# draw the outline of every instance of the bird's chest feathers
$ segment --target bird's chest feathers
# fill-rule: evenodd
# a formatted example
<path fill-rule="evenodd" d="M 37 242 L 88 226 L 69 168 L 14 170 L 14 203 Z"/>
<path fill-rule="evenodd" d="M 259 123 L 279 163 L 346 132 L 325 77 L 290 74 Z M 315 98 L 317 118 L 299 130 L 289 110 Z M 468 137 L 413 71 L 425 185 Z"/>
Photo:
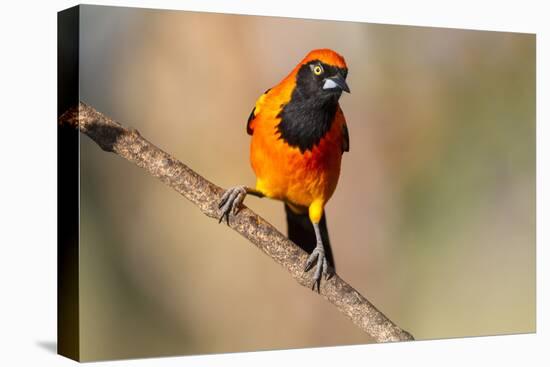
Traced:
<path fill-rule="evenodd" d="M 331 129 L 338 106 L 337 99 L 331 99 L 321 100 L 313 98 L 302 98 L 298 93 L 294 93 L 290 102 L 284 105 L 278 116 L 280 121 L 276 128 L 280 138 L 292 147 L 298 148 L 302 154 L 308 151 L 312 151 L 314 147 L 319 145 L 320 142 Z"/>
<path fill-rule="evenodd" d="M 280 114 L 280 122 L 275 127 L 278 134 L 255 146 L 252 161 L 258 180 L 258 186 L 267 196 L 289 201 L 301 205 L 307 206 L 316 198 L 326 198 L 330 197 L 336 185 L 339 176 L 341 156 L 341 127 L 336 123 L 335 116 L 338 104 L 313 109 L 311 105 L 299 103 L 288 103 Z"/>

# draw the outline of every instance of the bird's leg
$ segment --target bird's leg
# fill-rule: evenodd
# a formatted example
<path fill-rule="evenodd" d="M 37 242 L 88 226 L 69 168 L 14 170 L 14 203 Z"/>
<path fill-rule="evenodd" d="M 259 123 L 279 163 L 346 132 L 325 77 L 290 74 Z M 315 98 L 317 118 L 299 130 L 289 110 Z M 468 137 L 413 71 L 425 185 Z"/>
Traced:
<path fill-rule="evenodd" d="M 246 195 L 249 194 L 262 198 L 261 197 L 265 196 L 259 191 L 248 187 L 242 186 L 236 186 L 226 190 L 221 199 L 218 207 L 221 211 L 221 215 L 219 219 L 220 224 L 225 216 L 228 226 L 229 224 L 229 215 L 231 214 L 236 215 Z"/>
<path fill-rule="evenodd" d="M 319 223 L 313 223 L 316 237 L 316 246 L 315 248 L 308 258 L 306 262 L 305 269 L 306 272 L 311 269 L 316 259 L 316 269 L 313 277 L 314 281 L 312 287 L 314 291 L 316 284 L 318 292 L 320 292 L 321 274 L 328 278 L 328 265 L 327 260 L 325 255 L 325 251 L 319 227 Z"/>

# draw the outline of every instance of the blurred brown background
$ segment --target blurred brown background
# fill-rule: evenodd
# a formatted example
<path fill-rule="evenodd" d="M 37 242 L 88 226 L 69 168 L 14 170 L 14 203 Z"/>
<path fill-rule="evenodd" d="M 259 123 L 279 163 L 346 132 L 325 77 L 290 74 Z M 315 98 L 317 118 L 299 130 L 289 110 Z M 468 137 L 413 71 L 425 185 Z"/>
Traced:
<path fill-rule="evenodd" d="M 140 131 L 148 139 L 221 187 L 255 183 L 248 159 L 249 143 L 245 122 L 258 96 L 285 76 L 310 49 L 328 47 L 344 55 L 350 69 L 348 80 L 352 93 L 341 98 L 351 137 L 351 152 L 344 155 L 340 183 L 327 208 L 327 217 L 339 273 L 396 323 L 421 339 L 531 332 L 535 331 L 535 35 L 247 16 L 89 6 L 81 6 L 81 99 L 113 118 Z M 105 153 L 86 137 L 81 138 L 81 355 L 84 360 L 323 346 L 373 342 L 319 296 L 297 285 L 281 268 L 236 233 L 206 217 L 173 190 L 117 156 Z M 285 232 L 284 208 L 279 202 L 249 197 L 245 203 Z"/>

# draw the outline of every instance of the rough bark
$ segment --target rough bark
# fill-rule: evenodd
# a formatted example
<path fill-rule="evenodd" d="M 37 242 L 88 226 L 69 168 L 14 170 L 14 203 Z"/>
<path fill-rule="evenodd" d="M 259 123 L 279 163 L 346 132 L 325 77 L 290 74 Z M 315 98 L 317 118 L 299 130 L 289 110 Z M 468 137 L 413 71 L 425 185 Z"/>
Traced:
<path fill-rule="evenodd" d="M 81 102 L 78 107 L 65 112 L 59 119 L 60 124 L 73 126 L 96 142 L 103 150 L 114 153 L 144 169 L 151 175 L 158 178 L 196 205 L 206 216 L 217 219 L 220 215 L 218 205 L 223 190 L 207 180 L 182 163 L 143 138 L 137 130 L 125 127 L 87 105 Z M 413 336 L 400 328 L 383 314 L 355 289 L 335 274 L 328 280 L 322 280 L 319 293 L 356 325 L 378 342 L 413 340 Z M 244 206 L 237 215 L 230 217 L 229 226 L 251 242 L 289 272 L 292 277 L 301 285 L 311 290 L 311 274 L 303 271 L 307 254 L 266 221 L 249 209 Z"/>

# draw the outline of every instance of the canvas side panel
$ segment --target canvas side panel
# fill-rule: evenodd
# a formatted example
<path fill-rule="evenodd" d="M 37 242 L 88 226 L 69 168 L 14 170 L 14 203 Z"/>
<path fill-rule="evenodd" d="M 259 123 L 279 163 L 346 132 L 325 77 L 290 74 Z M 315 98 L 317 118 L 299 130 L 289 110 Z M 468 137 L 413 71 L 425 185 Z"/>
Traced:
<path fill-rule="evenodd" d="M 57 331 L 57 346 L 59 354 L 75 360 L 79 360 L 79 188 L 79 132 L 75 128 L 57 125 L 58 148 L 58 223 L 57 227 L 58 239 L 58 266 L 57 270 L 58 288 L 57 300 L 58 304 Z M 79 15 L 81 9 L 77 6 L 58 13 L 58 117 L 69 108 L 77 105 L 79 101 Z"/>

